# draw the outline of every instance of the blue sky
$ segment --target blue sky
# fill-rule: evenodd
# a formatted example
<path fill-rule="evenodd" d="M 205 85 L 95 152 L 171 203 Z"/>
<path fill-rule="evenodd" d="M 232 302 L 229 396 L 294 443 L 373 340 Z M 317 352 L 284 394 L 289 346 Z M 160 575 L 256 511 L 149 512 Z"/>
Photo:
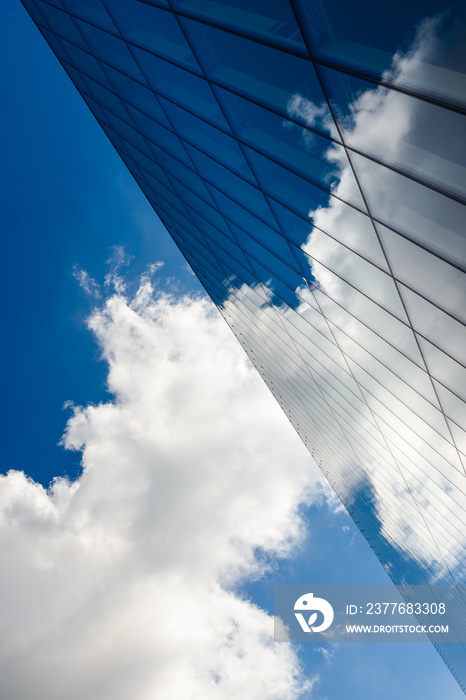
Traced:
<path fill-rule="evenodd" d="M 81 407 L 109 401 L 106 360 L 99 359 L 111 342 L 98 318 L 92 335 L 85 323 L 96 301 L 88 298 L 77 282 L 72 269 L 85 270 L 103 288 L 113 247 L 121 245 L 132 259 L 125 273 L 131 297 L 136 292 L 141 275 L 153 261 L 165 262 L 158 276 L 176 298 L 201 289 L 144 198 L 18 1 L 9 3 L 1 31 L 5 66 L 2 91 L 7 109 L 3 115 L 2 148 L 5 163 L 1 187 L 4 246 L 1 275 L 4 337 L 2 348 L 4 410 L 2 418 L 4 430 L 1 471 L 20 470 L 46 488 L 53 477 L 66 475 L 73 479 L 79 475 L 81 454 L 58 445 L 70 414 L 62 409 L 67 400 Z M 347 644 L 332 650 L 331 660 L 309 645 L 299 651 L 308 677 L 320 676 L 308 697 L 335 700 L 341 697 L 383 700 L 394 697 L 455 700 L 463 695 L 430 644 Z M 272 570 L 257 581 L 234 584 L 254 602 L 270 613 L 274 583 L 385 584 L 388 578 L 348 516 L 320 495 L 304 513 L 308 532 L 295 557 L 280 559 L 271 554 Z M 9 679 L 11 698 L 15 698 L 14 675 Z M 70 431 L 73 440 L 78 440 L 76 424 Z M 35 605 L 42 606 L 40 595 Z"/>

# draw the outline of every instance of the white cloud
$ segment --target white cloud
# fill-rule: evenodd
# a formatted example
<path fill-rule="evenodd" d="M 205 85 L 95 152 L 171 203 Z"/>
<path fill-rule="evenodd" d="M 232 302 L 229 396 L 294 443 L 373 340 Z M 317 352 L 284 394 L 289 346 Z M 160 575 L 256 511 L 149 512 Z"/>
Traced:
<path fill-rule="evenodd" d="M 0 685 L 2 697 L 15 700 L 33 697 L 37 700 L 107 700 L 199 699 L 285 700 L 309 694 L 318 679 L 304 679 L 291 645 L 273 643 L 273 618 L 235 593 L 234 586 L 245 577 L 261 574 L 260 550 L 283 557 L 297 547 L 304 529 L 297 508 L 320 492 L 320 482 L 307 453 L 224 324 L 205 299 L 154 297 L 147 277 L 131 302 L 115 293 L 101 310 L 94 312 L 89 322 L 109 366 L 108 384 L 114 400 L 73 410 L 63 441 L 68 449 L 82 450 L 83 474 L 74 484 L 57 478 L 47 490 L 15 470 L 0 478 L 0 546 L 4 555 L 0 575 Z"/>
<path fill-rule="evenodd" d="M 73 276 L 76 280 L 81 288 L 87 296 L 97 299 L 101 298 L 101 292 L 100 288 L 98 284 L 87 272 L 74 264 L 72 272 Z"/>
<path fill-rule="evenodd" d="M 324 659 L 327 664 L 331 664 L 337 650 L 337 646 L 335 643 L 331 646 L 314 648 L 314 652 L 321 653 Z"/>
<path fill-rule="evenodd" d="M 105 287 L 115 291 L 116 292 L 122 294 L 126 292 L 126 284 L 124 278 L 121 273 L 124 268 L 128 267 L 133 257 L 127 253 L 122 245 L 116 245 L 111 247 L 111 254 L 106 262 L 109 267 L 109 272 L 106 274 L 104 282 Z"/>

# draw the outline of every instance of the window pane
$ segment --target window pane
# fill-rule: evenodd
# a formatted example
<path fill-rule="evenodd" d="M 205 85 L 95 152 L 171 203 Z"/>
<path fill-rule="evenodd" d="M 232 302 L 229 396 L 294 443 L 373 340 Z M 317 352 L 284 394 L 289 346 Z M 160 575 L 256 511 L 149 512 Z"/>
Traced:
<path fill-rule="evenodd" d="M 87 21 L 103 28 L 113 33 L 117 33 L 117 30 L 101 0 L 62 0 L 63 4 L 68 11 Z"/>
<path fill-rule="evenodd" d="M 237 171 L 241 175 L 250 181 L 255 182 L 254 176 L 236 140 L 222 131 L 182 108 L 160 97 L 160 102 L 179 136 L 230 168 Z"/>
<path fill-rule="evenodd" d="M 318 284 L 324 291 L 328 289 L 331 293 L 333 280 L 327 277 L 326 267 L 332 271 L 404 321 L 406 316 L 397 290 L 393 280 L 390 276 L 322 232 L 315 227 L 306 243 L 302 248 L 313 260 L 323 265 L 312 264 L 314 275 Z"/>
<path fill-rule="evenodd" d="M 466 345 L 466 327 L 462 324 L 426 300 L 403 285 L 398 285 L 405 301 L 413 328 L 437 345 L 442 348 L 449 354 L 460 362 L 464 362 L 464 349 Z"/>
<path fill-rule="evenodd" d="M 389 3 L 368 3 L 364 0 L 354 0 L 350 3 L 345 0 L 323 3 L 319 0 L 310 0 L 306 5 L 312 7 L 313 21 L 308 23 L 311 41 L 317 56 L 328 62 L 346 67 L 359 74 L 366 74 L 457 105 L 464 105 L 466 92 L 464 49 L 466 18 L 463 4 L 459 2 L 450 3 L 443 0 L 394 0 Z M 298 11 L 303 13 L 307 10 L 298 3 Z"/>
<path fill-rule="evenodd" d="M 79 71 L 89 76 L 99 83 L 111 89 L 111 86 L 104 72 L 96 59 L 88 53 L 64 40 L 60 41 L 69 58 L 68 59 L 71 64 Z"/>
<path fill-rule="evenodd" d="M 379 230 L 393 269 L 394 275 L 402 281 L 460 319 L 466 322 L 466 275 L 461 271 L 389 229 L 379 224 L 377 226 Z"/>
<path fill-rule="evenodd" d="M 333 121 L 326 101 L 311 62 L 233 34 L 186 19 L 182 23 L 208 78 L 286 115 L 296 98 L 300 97 L 307 108 L 307 115 L 313 114 L 313 127 L 322 132 L 335 135 Z M 304 113 L 300 118 L 307 121 Z"/>
<path fill-rule="evenodd" d="M 254 4 L 247 0 L 195 0 L 171 0 L 173 8 L 195 17 L 204 18 L 210 21 L 216 21 L 219 25 L 236 29 L 253 37 L 266 39 L 272 43 L 308 54 L 300 33 L 292 10 L 288 2 L 270 2 L 270 0 L 254 0 Z"/>
<path fill-rule="evenodd" d="M 77 25 L 89 46 L 92 53 L 100 60 L 138 80 L 143 81 L 141 73 L 132 55 L 123 40 L 85 22 L 79 20 L 75 20 Z"/>
<path fill-rule="evenodd" d="M 54 33 L 76 45 L 87 48 L 81 34 L 77 28 L 72 18 L 69 14 L 45 3 L 40 3 L 40 11 L 45 21 L 46 26 Z"/>
<path fill-rule="evenodd" d="M 229 131 L 229 128 L 207 81 L 154 55 L 140 49 L 134 48 L 134 54 L 142 69 L 150 87 L 185 108 L 214 123 L 219 123 L 224 130 Z"/>
<path fill-rule="evenodd" d="M 466 219 L 466 207 L 458 202 L 445 196 L 363 156 L 352 153 L 351 158 L 358 173 L 374 217 L 404 233 L 449 260 L 463 266 L 466 260 L 466 239 L 464 235 L 464 223 Z"/>
<path fill-rule="evenodd" d="M 120 3 L 116 2 L 109 5 L 115 24 L 122 29 L 125 39 L 139 46 L 200 73 L 200 68 L 188 44 L 175 16 L 171 13 L 146 4 L 141 2 L 132 2 Z"/>
<path fill-rule="evenodd" d="M 160 144 L 162 148 L 184 163 L 189 167 L 193 167 L 190 159 L 178 136 L 174 133 L 161 125 L 138 110 L 128 106 L 128 110 L 139 132 L 152 142 L 156 144 Z"/>
<path fill-rule="evenodd" d="M 267 201 L 261 191 L 256 187 L 254 187 L 216 161 L 190 145 L 187 145 L 188 152 L 193 162 L 198 170 L 206 180 L 240 204 L 266 222 L 270 226 L 277 226 L 274 218 Z"/>
<path fill-rule="evenodd" d="M 356 182 L 353 177 L 345 154 L 341 146 L 332 142 L 269 111 L 220 88 L 214 88 L 237 136 L 246 143 L 293 170 L 305 178 L 329 192 L 340 194 L 340 172 L 345 171 L 345 182 L 341 197 L 363 209 L 365 207 Z"/>
<path fill-rule="evenodd" d="M 387 163 L 392 164 L 428 183 L 460 197 L 466 198 L 466 141 L 464 137 L 466 126 L 464 116 L 456 112 L 372 83 L 322 67 L 321 74 L 325 82 L 346 143 Z"/>

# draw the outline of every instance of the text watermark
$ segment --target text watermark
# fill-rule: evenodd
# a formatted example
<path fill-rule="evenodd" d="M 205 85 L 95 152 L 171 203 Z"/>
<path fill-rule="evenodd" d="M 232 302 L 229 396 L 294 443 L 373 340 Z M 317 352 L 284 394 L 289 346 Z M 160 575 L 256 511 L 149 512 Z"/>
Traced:
<path fill-rule="evenodd" d="M 299 586 L 276 586 L 274 604 L 275 642 L 318 642 L 407 641 L 466 642 L 466 586 L 423 585 L 419 586 L 339 586 L 305 585 Z"/>

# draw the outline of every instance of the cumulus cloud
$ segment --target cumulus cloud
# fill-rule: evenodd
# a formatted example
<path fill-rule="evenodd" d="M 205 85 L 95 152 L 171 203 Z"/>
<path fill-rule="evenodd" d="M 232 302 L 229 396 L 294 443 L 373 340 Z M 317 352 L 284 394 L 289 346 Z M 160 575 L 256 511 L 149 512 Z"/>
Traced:
<path fill-rule="evenodd" d="M 0 477 L 0 544 L 3 556 L 0 578 L 0 683 L 2 697 L 15 700 L 33 697 L 39 700 L 140 700 L 192 698 L 265 700 L 310 697 L 317 678 L 305 679 L 291 645 L 273 643 L 273 619 L 239 594 L 237 586 L 246 578 L 260 575 L 269 557 L 290 555 L 304 533 L 299 508 L 321 493 L 318 471 L 223 322 L 205 299 L 155 294 L 147 276 L 132 300 L 116 292 L 88 320 L 109 368 L 108 386 L 113 398 L 103 404 L 74 407 L 63 438 L 64 447 L 82 452 L 82 474 L 74 483 L 57 477 L 47 490 L 17 470 Z"/>

